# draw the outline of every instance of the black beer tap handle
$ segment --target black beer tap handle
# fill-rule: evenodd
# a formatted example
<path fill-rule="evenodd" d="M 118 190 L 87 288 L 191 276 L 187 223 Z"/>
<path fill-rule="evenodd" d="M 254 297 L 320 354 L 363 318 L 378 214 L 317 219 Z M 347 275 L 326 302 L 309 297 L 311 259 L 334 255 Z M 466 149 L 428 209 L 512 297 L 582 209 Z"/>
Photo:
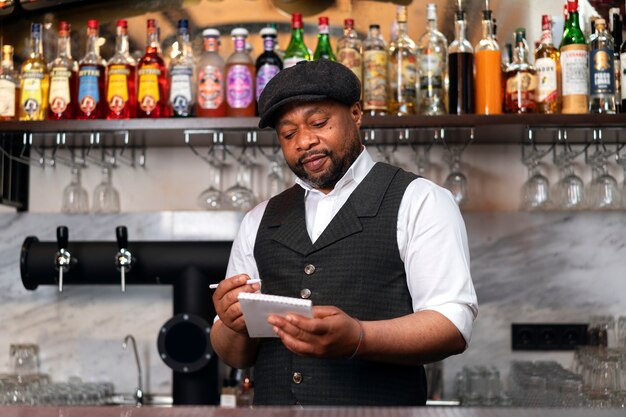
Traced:
<path fill-rule="evenodd" d="M 126 226 L 120 226 L 116 227 L 116 237 L 118 245 L 119 250 L 123 249 L 127 249 L 128 245 L 128 234 Z"/>
<path fill-rule="evenodd" d="M 57 229 L 57 240 L 59 252 L 62 249 L 67 249 L 68 245 L 68 230 L 67 226 L 58 226 Z"/>

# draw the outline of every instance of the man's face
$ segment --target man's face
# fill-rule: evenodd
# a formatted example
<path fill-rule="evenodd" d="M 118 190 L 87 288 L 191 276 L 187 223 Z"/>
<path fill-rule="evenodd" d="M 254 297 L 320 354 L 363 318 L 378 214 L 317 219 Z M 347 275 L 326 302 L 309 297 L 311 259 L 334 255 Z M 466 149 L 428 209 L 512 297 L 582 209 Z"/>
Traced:
<path fill-rule="evenodd" d="M 298 103 L 289 104 L 282 109 L 276 121 L 276 130 L 285 159 L 292 171 L 300 178 L 321 191 L 327 193 L 331 191 L 337 182 L 345 173 L 361 152 L 362 146 L 360 139 L 359 130 L 361 123 L 361 109 L 360 104 L 356 103 L 350 107 L 333 101 L 322 101 L 318 102 Z"/>

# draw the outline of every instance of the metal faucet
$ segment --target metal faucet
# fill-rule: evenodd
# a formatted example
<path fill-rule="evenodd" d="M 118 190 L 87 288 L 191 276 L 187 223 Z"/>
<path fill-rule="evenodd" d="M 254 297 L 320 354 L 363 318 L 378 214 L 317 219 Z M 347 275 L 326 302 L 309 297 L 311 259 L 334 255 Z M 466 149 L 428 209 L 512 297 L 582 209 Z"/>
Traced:
<path fill-rule="evenodd" d="M 55 255 L 55 266 L 59 273 L 58 278 L 58 286 L 59 292 L 63 292 L 63 279 L 64 275 L 70 268 L 71 262 L 72 260 L 70 252 L 67 250 L 68 242 L 68 228 L 65 226 L 57 226 L 57 238 L 58 250 Z"/>
<path fill-rule="evenodd" d="M 136 362 L 138 374 L 138 385 L 135 391 L 134 396 L 137 406 L 141 406 L 144 402 L 144 395 L 142 385 L 142 371 L 135 338 L 129 334 L 125 338 L 122 344 L 123 349 L 127 348 L 129 339 L 132 343 L 132 345 Z"/>
<path fill-rule="evenodd" d="M 128 234 L 126 226 L 118 226 L 116 229 L 116 237 L 118 245 L 118 251 L 115 258 L 116 266 L 120 272 L 121 276 L 121 291 L 125 293 L 126 282 L 125 275 L 131 268 L 133 264 L 133 257 L 130 251 L 127 249 L 128 245 Z"/>

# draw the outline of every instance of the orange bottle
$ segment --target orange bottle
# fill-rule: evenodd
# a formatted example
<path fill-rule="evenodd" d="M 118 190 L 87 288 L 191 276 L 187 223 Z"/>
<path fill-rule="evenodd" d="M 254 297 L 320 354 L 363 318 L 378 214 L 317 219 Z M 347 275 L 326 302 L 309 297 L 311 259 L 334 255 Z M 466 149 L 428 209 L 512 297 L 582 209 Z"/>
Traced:
<path fill-rule="evenodd" d="M 475 109 L 476 114 L 480 114 L 489 115 L 502 113 L 502 92 L 501 53 L 493 34 L 493 24 L 491 14 L 491 10 L 483 10 L 483 18 L 482 22 L 483 34 L 482 38 L 475 48 L 475 98 L 476 102 Z"/>

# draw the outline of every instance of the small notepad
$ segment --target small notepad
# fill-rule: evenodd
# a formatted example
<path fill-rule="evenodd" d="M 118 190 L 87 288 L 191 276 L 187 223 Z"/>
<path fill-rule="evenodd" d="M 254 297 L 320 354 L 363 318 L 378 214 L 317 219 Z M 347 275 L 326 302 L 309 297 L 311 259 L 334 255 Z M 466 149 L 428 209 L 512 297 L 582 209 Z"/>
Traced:
<path fill-rule="evenodd" d="M 267 318 L 272 314 L 284 316 L 289 313 L 295 313 L 309 318 L 313 317 L 312 312 L 312 301 L 296 298 L 264 294 L 260 293 L 251 293 L 241 292 L 238 297 L 247 327 L 248 333 L 250 337 L 278 337 L 272 329 L 272 326 L 267 322 Z"/>

